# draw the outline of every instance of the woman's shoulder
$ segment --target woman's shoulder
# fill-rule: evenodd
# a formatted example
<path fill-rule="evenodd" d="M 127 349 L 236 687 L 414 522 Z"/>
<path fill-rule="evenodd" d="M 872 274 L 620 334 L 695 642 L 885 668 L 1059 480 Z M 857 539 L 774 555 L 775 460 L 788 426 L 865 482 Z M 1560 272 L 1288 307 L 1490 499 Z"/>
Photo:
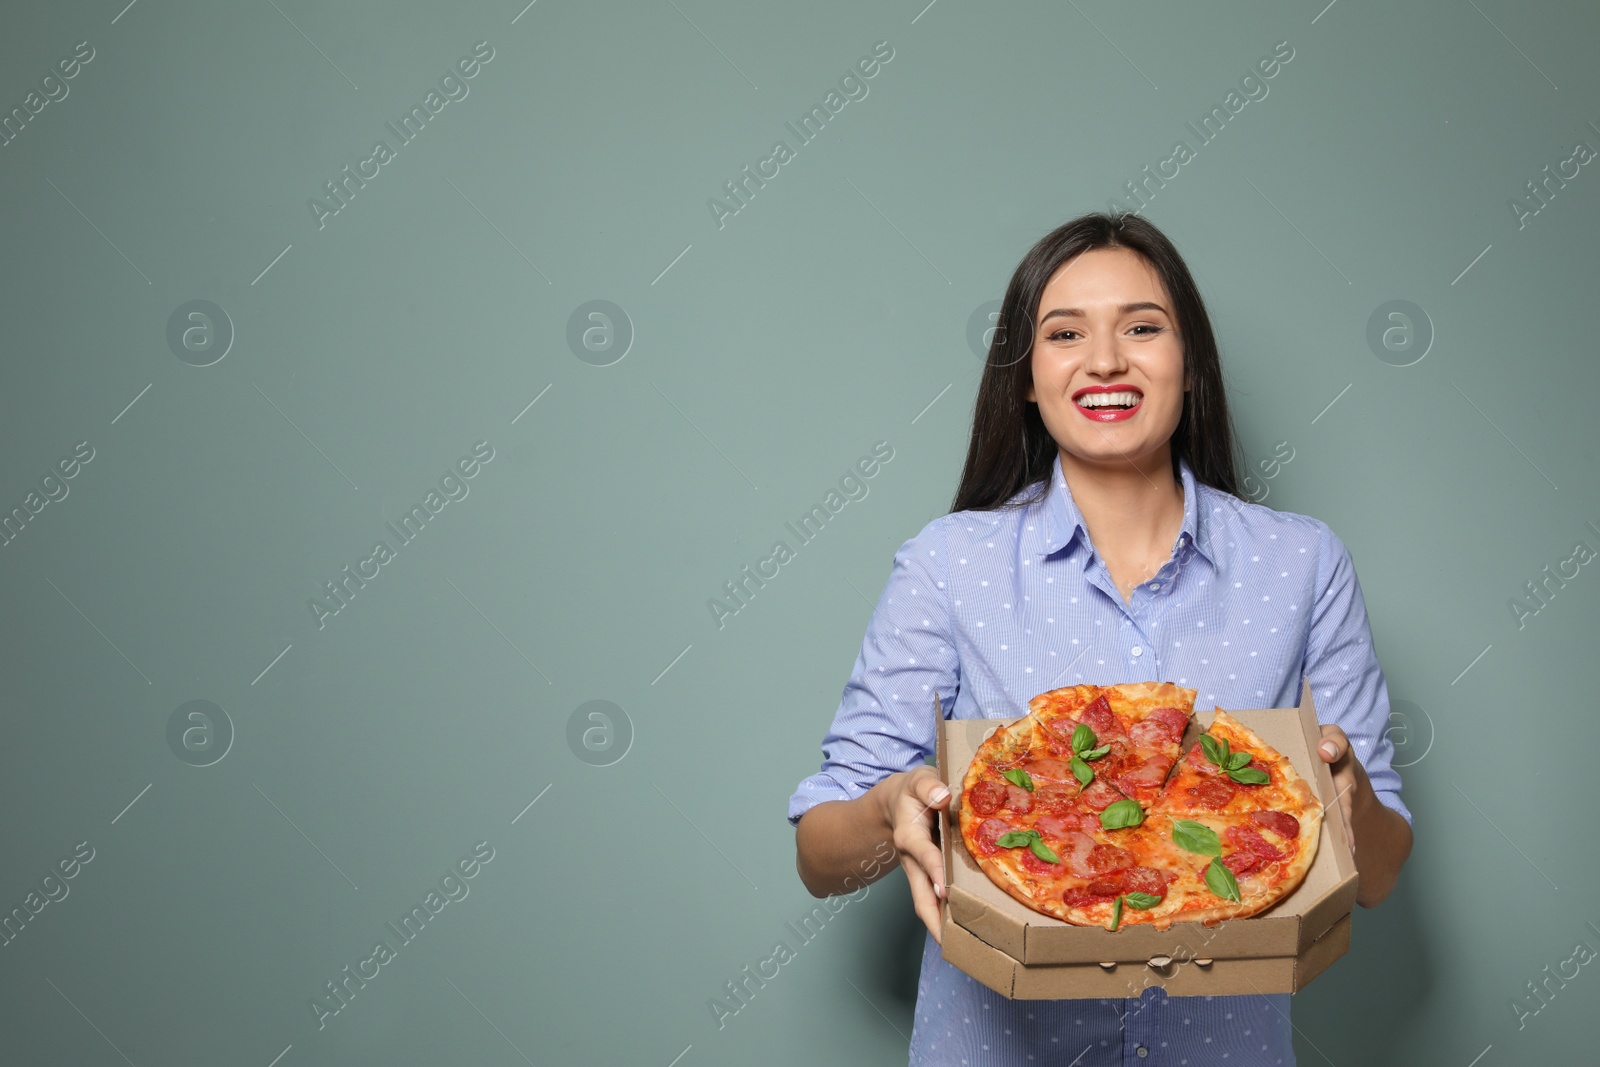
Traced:
<path fill-rule="evenodd" d="M 1209 525 L 1227 541 L 1255 551 L 1267 550 L 1290 557 L 1304 557 L 1309 564 L 1316 565 L 1326 559 L 1347 553 L 1347 549 L 1328 523 L 1313 516 L 1273 508 L 1237 497 L 1216 488 L 1201 485 L 1200 496 L 1205 513 L 1201 525 Z"/>
<path fill-rule="evenodd" d="M 928 522 L 912 540 L 916 542 L 939 540 L 953 548 L 992 542 L 997 535 L 1015 538 L 1037 523 L 1038 510 L 1042 505 L 1042 501 L 1029 501 L 1025 489 L 995 508 L 954 511 L 940 515 Z"/>
<path fill-rule="evenodd" d="M 930 571 L 947 573 L 947 560 L 964 562 L 975 555 L 986 556 L 1003 547 L 1012 548 L 1019 539 L 1028 536 L 1027 530 L 1037 528 L 1036 517 L 1029 506 L 1009 502 L 995 509 L 953 511 L 938 515 L 927 521 L 918 532 L 902 543 L 894 555 L 898 564 L 920 566 Z"/>

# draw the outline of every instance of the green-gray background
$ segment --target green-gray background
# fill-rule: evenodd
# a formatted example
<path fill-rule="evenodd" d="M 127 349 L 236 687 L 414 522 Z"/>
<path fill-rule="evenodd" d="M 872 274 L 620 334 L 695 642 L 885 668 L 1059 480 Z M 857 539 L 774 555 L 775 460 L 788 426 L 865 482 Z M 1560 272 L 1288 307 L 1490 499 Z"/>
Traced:
<path fill-rule="evenodd" d="M 1591 965 L 1540 1006 L 1526 986 L 1600 938 L 1591 794 L 1600 567 L 1584 566 L 1520 624 L 1508 601 L 1600 537 L 1596 486 L 1595 164 L 1535 201 L 1525 186 L 1600 139 L 1599 19 L 1592 5 L 1439 0 L 1417 3 L 818 2 L 763 9 L 721 0 L 353 3 L 115 1 L 6 10 L 0 44 L 0 110 L 28 114 L 1 151 L 0 512 L 29 515 L 0 551 L 6 649 L 0 698 L 1 912 L 11 914 L 82 841 L 94 856 L 0 951 L 0 1061 L 23 1064 L 786 1064 L 903 1062 L 921 937 L 898 873 L 846 908 L 721 1029 L 706 1004 L 814 904 L 797 881 L 784 802 L 818 752 L 896 546 L 949 506 L 981 365 L 968 339 L 1030 243 L 1075 213 L 1102 208 L 1183 138 L 1198 154 L 1143 207 L 1187 256 L 1213 312 L 1256 499 L 1328 521 L 1354 552 L 1388 682 L 1417 847 L 1392 898 L 1356 916 L 1353 951 L 1293 1002 L 1301 1063 L 1516 1064 L 1582 1059 L 1600 993 Z M 880 440 L 895 459 L 746 606 L 719 627 L 706 605 Z M 320 1030 L 311 1001 L 482 840 L 495 850 L 469 887 Z M 495 451 L 469 488 L 321 627 L 308 605 L 481 440 Z M 482 40 L 494 57 L 340 212 L 319 225 L 307 205 Z M 786 131 L 882 40 L 894 55 L 809 145 Z M 1295 54 L 1209 145 L 1188 130 L 1283 40 Z M 706 203 L 781 138 L 796 156 L 721 228 Z M 26 99 L 81 40 L 94 50 L 60 99 L 31 114 Z M 194 299 L 219 306 L 227 322 L 195 319 L 194 352 L 168 343 L 169 320 Z M 42 479 L 82 441 L 94 456 L 37 515 Z M 1367 340 L 1372 316 L 1397 299 L 1414 309 L 1385 346 Z M 595 299 L 622 309 L 591 324 L 590 347 L 569 345 L 569 319 Z"/>

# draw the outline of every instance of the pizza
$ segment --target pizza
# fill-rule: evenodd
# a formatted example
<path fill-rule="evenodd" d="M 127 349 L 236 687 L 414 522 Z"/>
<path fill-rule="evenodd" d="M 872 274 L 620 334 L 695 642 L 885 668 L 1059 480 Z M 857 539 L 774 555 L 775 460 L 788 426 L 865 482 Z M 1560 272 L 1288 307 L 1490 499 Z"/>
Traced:
<path fill-rule="evenodd" d="M 1194 921 L 1209 925 L 1262 912 L 1299 886 L 1316 855 L 1323 809 L 1312 788 L 1282 755 L 1221 708 L 1208 729 L 1184 752 L 1196 691 L 1161 681 L 1103 686 L 1077 684 L 1033 697 L 1028 715 L 991 733 L 980 745 L 962 783 L 957 819 L 968 851 L 992 881 L 1026 906 L 1073 924 L 1108 928 L 1144 923 L 1165 931 L 1173 922 Z"/>

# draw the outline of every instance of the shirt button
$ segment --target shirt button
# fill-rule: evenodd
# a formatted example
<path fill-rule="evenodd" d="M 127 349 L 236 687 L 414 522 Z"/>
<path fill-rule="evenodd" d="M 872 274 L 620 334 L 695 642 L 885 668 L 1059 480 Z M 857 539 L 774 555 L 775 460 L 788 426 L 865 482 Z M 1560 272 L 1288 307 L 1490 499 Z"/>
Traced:
<path fill-rule="evenodd" d="M 1143 651 L 1142 646 L 1136 646 L 1131 647 L 1131 655 L 1135 657 L 1142 656 Z"/>
<path fill-rule="evenodd" d="M 1151 582 L 1148 586 L 1149 589 L 1153 591 L 1159 591 L 1162 585 L 1158 582 Z"/>
<path fill-rule="evenodd" d="M 1148 1056 L 1148 1051 L 1146 1047 L 1142 1046 L 1137 1046 L 1136 1049 L 1137 1053 L 1140 1058 L 1144 1058 Z"/>

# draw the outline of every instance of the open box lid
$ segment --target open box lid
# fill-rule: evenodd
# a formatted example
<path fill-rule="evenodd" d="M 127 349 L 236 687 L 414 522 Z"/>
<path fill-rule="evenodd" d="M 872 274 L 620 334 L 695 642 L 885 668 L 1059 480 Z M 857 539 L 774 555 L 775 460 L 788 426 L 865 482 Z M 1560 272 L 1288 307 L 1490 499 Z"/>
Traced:
<path fill-rule="evenodd" d="M 1316 753 L 1320 732 L 1309 682 L 1303 682 L 1301 703 L 1293 708 L 1226 710 L 1290 761 L 1295 770 L 1312 785 L 1325 809 L 1316 856 L 1303 881 L 1292 893 L 1255 917 L 1225 920 L 1210 928 L 1194 922 L 1177 922 L 1164 932 L 1147 925 L 1130 925 L 1118 931 L 1073 925 L 1030 909 L 998 887 L 975 862 L 962 842 L 957 816 L 960 786 L 977 748 L 988 734 L 1016 719 L 941 719 L 937 727 L 937 756 L 940 774 L 956 796 L 940 823 L 949 911 L 952 920 L 985 942 L 1025 964 L 1145 962 L 1158 957 L 1223 959 L 1298 956 L 1353 908 L 1358 879 L 1329 765 Z M 1213 719 L 1214 711 L 1196 711 L 1182 742 L 1186 752 Z"/>

